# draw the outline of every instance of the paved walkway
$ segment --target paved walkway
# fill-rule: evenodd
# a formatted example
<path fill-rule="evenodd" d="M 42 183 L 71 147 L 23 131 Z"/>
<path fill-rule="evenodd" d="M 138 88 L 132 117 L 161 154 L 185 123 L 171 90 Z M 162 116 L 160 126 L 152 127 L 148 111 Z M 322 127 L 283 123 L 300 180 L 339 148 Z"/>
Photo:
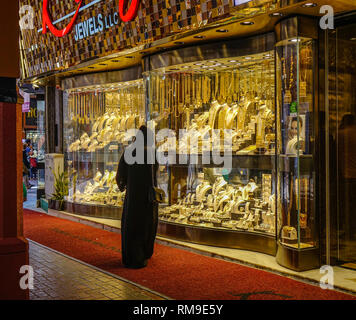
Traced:
<path fill-rule="evenodd" d="M 34 289 L 30 291 L 30 299 L 33 300 L 164 300 L 165 298 L 156 294 L 149 290 L 119 279 L 119 278 L 103 272 L 97 269 L 69 258 L 30 241 L 29 249 L 30 263 L 34 270 Z"/>
<path fill-rule="evenodd" d="M 147 289 L 110 274 L 66 256 L 29 240 L 29 252 L 30 264 L 33 268 L 34 272 L 34 289 L 30 291 L 30 299 L 33 300 L 162 300 L 167 298 Z M 41 211 L 41 209 L 36 208 L 37 187 L 35 186 L 28 191 L 28 196 L 27 200 L 24 204 L 24 208 Z"/>

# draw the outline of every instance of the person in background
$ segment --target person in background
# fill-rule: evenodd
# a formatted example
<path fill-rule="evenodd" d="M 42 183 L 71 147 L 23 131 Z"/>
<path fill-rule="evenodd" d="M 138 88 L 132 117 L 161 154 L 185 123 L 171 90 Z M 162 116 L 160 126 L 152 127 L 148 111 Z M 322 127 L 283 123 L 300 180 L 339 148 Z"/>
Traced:
<path fill-rule="evenodd" d="M 31 188 L 29 181 L 28 177 L 29 179 L 30 164 L 28 160 L 27 152 L 26 152 L 28 145 L 25 143 L 23 146 L 23 182 L 27 189 Z"/>
<path fill-rule="evenodd" d="M 340 208 L 341 206 L 340 215 L 340 225 L 344 233 L 345 241 L 354 241 L 354 248 L 356 248 L 356 213 L 355 209 L 356 205 L 356 199 L 355 195 L 356 185 L 356 119 L 354 115 L 350 113 L 348 113 L 343 116 L 339 127 L 338 142 L 338 149 L 340 172 Z"/>
<path fill-rule="evenodd" d="M 26 154 L 28 158 L 29 155 L 30 150 L 31 152 L 32 143 L 31 145 L 31 141 L 32 140 L 28 139 L 26 141 Z"/>
<path fill-rule="evenodd" d="M 29 153 L 30 171 L 30 180 L 34 180 L 37 179 L 37 154 L 36 150 L 31 149 L 31 151 Z"/>

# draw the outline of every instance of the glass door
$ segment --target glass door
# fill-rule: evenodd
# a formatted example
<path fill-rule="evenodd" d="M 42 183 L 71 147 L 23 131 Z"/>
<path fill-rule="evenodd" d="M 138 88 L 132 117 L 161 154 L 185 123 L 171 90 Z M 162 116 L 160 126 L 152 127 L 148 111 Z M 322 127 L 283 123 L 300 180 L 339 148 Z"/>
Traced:
<path fill-rule="evenodd" d="M 347 263 L 356 268 L 356 24 L 341 26 L 329 33 L 328 42 L 328 92 L 329 142 L 327 148 L 330 188 L 330 196 L 337 200 L 330 203 L 331 230 L 334 230 L 334 240 L 330 249 L 331 258 L 342 264 Z"/>

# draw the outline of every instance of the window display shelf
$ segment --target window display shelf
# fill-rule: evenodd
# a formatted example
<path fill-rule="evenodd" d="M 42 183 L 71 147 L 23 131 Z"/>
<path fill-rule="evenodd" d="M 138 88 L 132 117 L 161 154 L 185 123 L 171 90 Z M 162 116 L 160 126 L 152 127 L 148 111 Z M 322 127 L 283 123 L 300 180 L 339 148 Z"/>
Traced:
<path fill-rule="evenodd" d="M 122 207 L 111 206 L 106 204 L 105 205 L 97 203 L 78 203 L 67 201 L 64 203 L 65 211 L 73 214 L 77 214 L 85 216 L 92 217 L 108 219 L 121 220 L 122 212 Z"/>
<path fill-rule="evenodd" d="M 278 168 L 280 172 L 288 172 L 297 175 L 299 170 L 300 174 L 307 174 L 313 171 L 314 165 L 314 157 L 311 155 L 305 155 L 295 156 L 279 155 L 278 158 Z"/>
<path fill-rule="evenodd" d="M 232 155 L 231 160 L 232 168 L 256 169 L 263 170 L 274 170 L 275 166 L 276 156 L 274 155 L 262 155 L 252 154 L 250 155 Z M 210 168 L 223 168 L 225 164 L 217 165 L 213 163 L 213 157 L 211 152 L 203 155 L 202 154 L 194 155 L 176 155 L 174 163 L 172 161 L 167 163 L 167 167 L 187 167 L 192 165 L 196 165 L 201 167 Z M 180 156 L 187 160 L 183 162 L 180 161 Z M 165 152 L 165 157 L 169 156 Z M 210 164 L 202 163 L 204 162 L 208 162 Z M 223 157 L 223 154 L 218 155 Z"/>
<path fill-rule="evenodd" d="M 170 238 L 171 239 L 206 245 L 211 245 L 217 247 L 225 247 L 238 249 L 249 250 L 275 256 L 277 251 L 275 237 L 265 234 L 224 230 L 208 228 L 202 228 L 198 226 L 189 226 L 167 222 L 160 220 L 158 227 L 158 235 Z"/>

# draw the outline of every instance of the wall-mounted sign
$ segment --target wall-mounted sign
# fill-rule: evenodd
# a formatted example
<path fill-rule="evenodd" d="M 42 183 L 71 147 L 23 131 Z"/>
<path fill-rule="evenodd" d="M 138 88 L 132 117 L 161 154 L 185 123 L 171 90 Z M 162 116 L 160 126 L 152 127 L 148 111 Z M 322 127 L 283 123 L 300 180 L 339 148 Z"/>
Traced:
<path fill-rule="evenodd" d="M 115 11 L 115 13 L 104 16 L 100 12 L 96 17 L 91 17 L 82 22 L 78 23 L 75 28 L 75 41 L 81 40 L 99 33 L 105 31 L 103 30 L 109 29 L 119 24 L 119 13 Z"/>
<path fill-rule="evenodd" d="M 47 26 L 54 36 L 58 37 L 62 37 L 68 34 L 73 28 L 75 22 L 79 13 L 80 8 L 82 4 L 82 0 L 75 0 L 75 2 L 79 4 L 72 19 L 70 21 L 68 25 L 64 28 L 60 30 L 56 28 L 53 24 L 49 15 L 48 8 L 48 1 L 50 0 L 43 0 L 42 19 L 42 33 L 45 34 L 47 33 Z"/>
<path fill-rule="evenodd" d="M 136 18 L 140 2 L 140 0 L 132 0 L 129 8 L 127 8 L 128 2 L 128 0 L 120 0 L 119 3 L 119 9 L 120 19 L 121 17 L 122 21 L 127 22 L 134 20 Z M 125 10 L 127 9 L 127 11 L 125 14 Z"/>
<path fill-rule="evenodd" d="M 26 93 L 25 92 L 23 96 L 24 98 L 24 102 L 22 106 L 22 112 L 25 113 L 30 112 L 30 94 Z"/>
<path fill-rule="evenodd" d="M 30 111 L 24 114 L 25 118 L 25 126 L 34 127 L 38 126 L 37 125 L 37 100 L 35 99 L 31 99 L 30 102 Z"/>
<path fill-rule="evenodd" d="M 21 44 L 24 60 L 24 77 L 28 78 L 49 72 L 64 70 L 77 65 L 82 62 L 115 54 L 121 51 L 144 45 L 185 32 L 190 32 L 205 28 L 210 24 L 216 25 L 220 21 L 229 19 L 234 20 L 235 15 L 240 19 L 245 15 L 251 18 L 251 11 L 245 8 L 246 4 L 242 5 L 242 11 L 237 10 L 239 3 L 246 2 L 242 0 L 144 0 L 20 0 L 20 6 L 29 6 L 34 9 L 33 23 L 34 29 L 21 29 Z M 272 7 L 276 0 L 259 0 L 250 2 L 252 7 L 256 6 L 268 8 Z"/>
<path fill-rule="evenodd" d="M 19 94 L 23 99 L 22 108 L 22 112 L 25 113 L 30 111 L 30 94 L 29 94 L 25 92 L 20 89 L 19 90 Z"/>
<path fill-rule="evenodd" d="M 127 22 L 134 20 L 136 18 L 138 10 L 140 4 L 140 0 L 132 0 L 128 8 L 128 0 L 119 0 L 118 11 L 112 15 L 103 17 L 100 13 L 97 17 L 93 17 L 81 23 L 76 26 L 76 40 L 86 38 L 104 30 L 104 26 L 107 29 L 119 23 L 119 15 L 122 21 Z M 83 0 L 74 0 L 78 5 L 76 10 L 68 15 L 68 18 L 72 16 L 72 17 L 68 25 L 61 29 L 55 27 L 48 11 L 49 0 L 43 0 L 42 19 L 42 34 L 47 34 L 47 26 L 52 34 L 59 38 L 63 37 L 72 31 L 80 11 L 81 11 Z M 84 7 L 88 8 L 102 0 L 95 0 Z"/>

